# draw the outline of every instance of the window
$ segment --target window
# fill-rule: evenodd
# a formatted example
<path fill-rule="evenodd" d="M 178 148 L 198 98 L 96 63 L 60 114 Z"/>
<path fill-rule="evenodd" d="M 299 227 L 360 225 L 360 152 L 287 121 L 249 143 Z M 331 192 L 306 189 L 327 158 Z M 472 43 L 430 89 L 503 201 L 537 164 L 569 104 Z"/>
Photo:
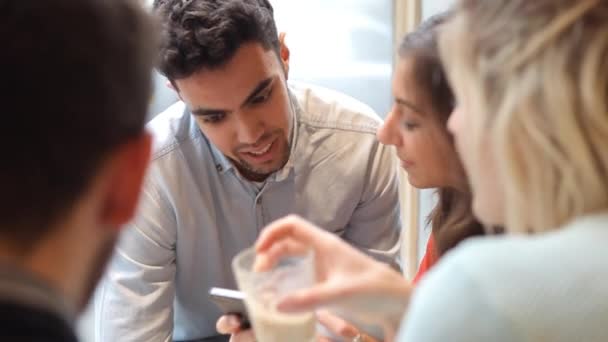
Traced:
<path fill-rule="evenodd" d="M 282 0 L 270 0 L 274 8 L 278 31 L 287 32 L 286 41 L 291 51 L 290 78 L 297 80 L 323 86 L 340 91 L 368 104 L 383 117 L 390 107 L 390 82 L 392 69 L 393 49 L 393 17 L 391 0 L 310 0 L 304 1 Z"/>

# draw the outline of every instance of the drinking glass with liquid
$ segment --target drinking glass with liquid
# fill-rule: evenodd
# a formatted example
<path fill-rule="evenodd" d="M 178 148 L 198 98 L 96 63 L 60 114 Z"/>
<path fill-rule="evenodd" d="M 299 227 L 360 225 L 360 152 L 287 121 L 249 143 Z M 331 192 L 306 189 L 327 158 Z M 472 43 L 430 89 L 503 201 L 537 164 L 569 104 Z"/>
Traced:
<path fill-rule="evenodd" d="M 245 302 L 256 337 L 257 342 L 315 342 L 315 334 L 316 320 L 314 312 L 283 313 L 277 310 L 277 303 L 286 295 L 296 290 L 310 287 L 315 283 L 314 255 L 312 251 L 300 256 L 291 256 L 283 258 L 269 270 L 262 272 L 257 272 L 253 269 L 256 255 L 254 248 L 249 248 L 236 255 L 232 262 L 232 266 L 239 288 L 245 295 Z"/>

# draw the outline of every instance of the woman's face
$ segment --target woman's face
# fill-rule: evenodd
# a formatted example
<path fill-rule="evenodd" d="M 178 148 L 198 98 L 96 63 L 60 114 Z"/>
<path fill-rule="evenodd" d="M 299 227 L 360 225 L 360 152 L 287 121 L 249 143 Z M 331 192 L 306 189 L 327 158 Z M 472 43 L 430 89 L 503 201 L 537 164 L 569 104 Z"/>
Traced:
<path fill-rule="evenodd" d="M 418 188 L 453 187 L 460 187 L 464 181 L 464 175 L 453 145 L 450 140 L 445 122 L 440 119 L 430 102 L 430 97 L 425 92 L 424 88 L 419 86 L 416 80 L 414 72 L 415 62 L 414 57 L 404 57 L 398 62 L 393 77 L 392 88 L 394 100 L 393 106 L 384 123 L 379 129 L 377 133 L 378 138 L 382 144 L 395 146 L 401 165 L 407 172 L 410 184 Z"/>
<path fill-rule="evenodd" d="M 479 148 L 474 142 L 471 125 L 473 119 L 471 114 L 467 107 L 466 98 L 462 102 L 459 98 L 459 105 L 453 112 L 448 121 L 448 126 L 454 137 L 456 147 L 461 158 L 471 186 L 473 197 L 473 212 L 478 219 L 487 226 L 504 226 L 504 189 L 497 173 L 498 169 L 494 156 L 491 152 L 491 141 L 488 136 L 482 137 L 483 142 Z"/>

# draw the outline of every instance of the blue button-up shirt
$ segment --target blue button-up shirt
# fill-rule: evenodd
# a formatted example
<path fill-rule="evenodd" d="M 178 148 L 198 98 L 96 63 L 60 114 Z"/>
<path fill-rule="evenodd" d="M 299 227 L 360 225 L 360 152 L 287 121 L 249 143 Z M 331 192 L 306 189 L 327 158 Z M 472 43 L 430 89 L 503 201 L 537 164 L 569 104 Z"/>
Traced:
<path fill-rule="evenodd" d="M 292 103 L 291 157 L 283 168 L 269 177 L 262 187 L 243 178 L 232 164 L 202 133 L 184 104 L 179 102 L 155 118 L 149 125 L 155 139 L 154 151 L 138 214 L 129 228 L 124 232 L 105 279 L 98 290 L 96 305 L 96 335 L 98 341 L 156 341 L 191 340 L 216 335 L 215 323 L 221 313 L 207 295 L 210 287 L 237 288 L 231 269 L 231 260 L 238 252 L 254 243 L 261 230 L 269 223 L 288 214 L 295 213 L 340 236 L 369 255 L 394 265 L 399 248 L 398 164 L 392 149 L 379 143 L 374 134 L 381 120 L 369 107 L 345 95 L 325 89 L 290 84 Z"/>

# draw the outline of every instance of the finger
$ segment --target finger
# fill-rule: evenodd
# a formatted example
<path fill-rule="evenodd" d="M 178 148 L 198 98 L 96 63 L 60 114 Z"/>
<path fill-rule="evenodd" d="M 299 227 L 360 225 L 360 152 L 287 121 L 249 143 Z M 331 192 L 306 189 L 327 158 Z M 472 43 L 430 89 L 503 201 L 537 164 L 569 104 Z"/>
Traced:
<path fill-rule="evenodd" d="M 293 312 L 306 311 L 330 304 L 335 301 L 343 299 L 343 296 L 348 293 L 348 282 L 330 282 L 328 283 L 323 283 L 310 287 L 310 288 L 298 290 L 284 297 L 277 305 L 277 309 L 284 312 Z"/>
<path fill-rule="evenodd" d="M 256 257 L 253 269 L 258 272 L 268 270 L 282 258 L 286 256 L 302 255 L 310 251 L 310 247 L 291 238 L 285 238 L 287 239 L 280 240 L 273 244 L 270 248 L 263 252 L 257 254 Z"/>
<path fill-rule="evenodd" d="M 262 231 L 256 243 L 255 247 L 257 252 L 262 252 L 271 247 L 276 242 L 287 238 L 294 237 L 298 234 L 296 230 L 301 229 L 297 227 L 309 225 L 303 220 L 299 216 L 291 215 L 273 222 L 264 229 Z M 304 243 L 309 242 L 305 236 L 296 239 Z"/>
<path fill-rule="evenodd" d="M 332 333 L 348 340 L 355 338 L 359 334 L 359 330 L 353 325 L 349 323 L 337 316 L 332 314 L 327 311 L 318 311 L 317 314 L 318 321 L 326 328 Z"/>
<path fill-rule="evenodd" d="M 389 325 L 384 325 L 383 327 L 384 335 L 384 339 L 387 341 L 394 341 L 396 336 L 396 332 L 395 328 Z"/>
<path fill-rule="evenodd" d="M 375 339 L 375 338 L 365 334 L 361 334 L 361 341 L 366 342 L 380 342 L 379 340 Z M 394 338 L 390 338 L 392 339 L 384 339 L 384 341 L 394 341 Z"/>
<path fill-rule="evenodd" d="M 328 337 L 324 336 L 318 336 L 316 341 L 319 342 L 334 342 L 334 340 Z"/>
<path fill-rule="evenodd" d="M 321 239 L 327 234 L 331 236 L 331 234 L 324 232 L 324 231 L 299 217 L 294 215 L 291 215 L 287 217 L 276 221 L 272 223 L 263 230 L 258 239 L 255 246 L 257 253 L 262 252 L 271 247 L 276 242 L 288 238 L 292 238 L 300 243 L 312 245 L 315 239 Z"/>
<path fill-rule="evenodd" d="M 231 342 L 255 342 L 255 336 L 253 330 L 249 329 L 232 335 L 230 341 Z"/>
<path fill-rule="evenodd" d="M 232 334 L 238 332 L 240 328 L 240 324 L 241 324 L 240 320 L 237 316 L 233 315 L 222 315 L 216 323 L 216 330 L 221 334 Z"/>

